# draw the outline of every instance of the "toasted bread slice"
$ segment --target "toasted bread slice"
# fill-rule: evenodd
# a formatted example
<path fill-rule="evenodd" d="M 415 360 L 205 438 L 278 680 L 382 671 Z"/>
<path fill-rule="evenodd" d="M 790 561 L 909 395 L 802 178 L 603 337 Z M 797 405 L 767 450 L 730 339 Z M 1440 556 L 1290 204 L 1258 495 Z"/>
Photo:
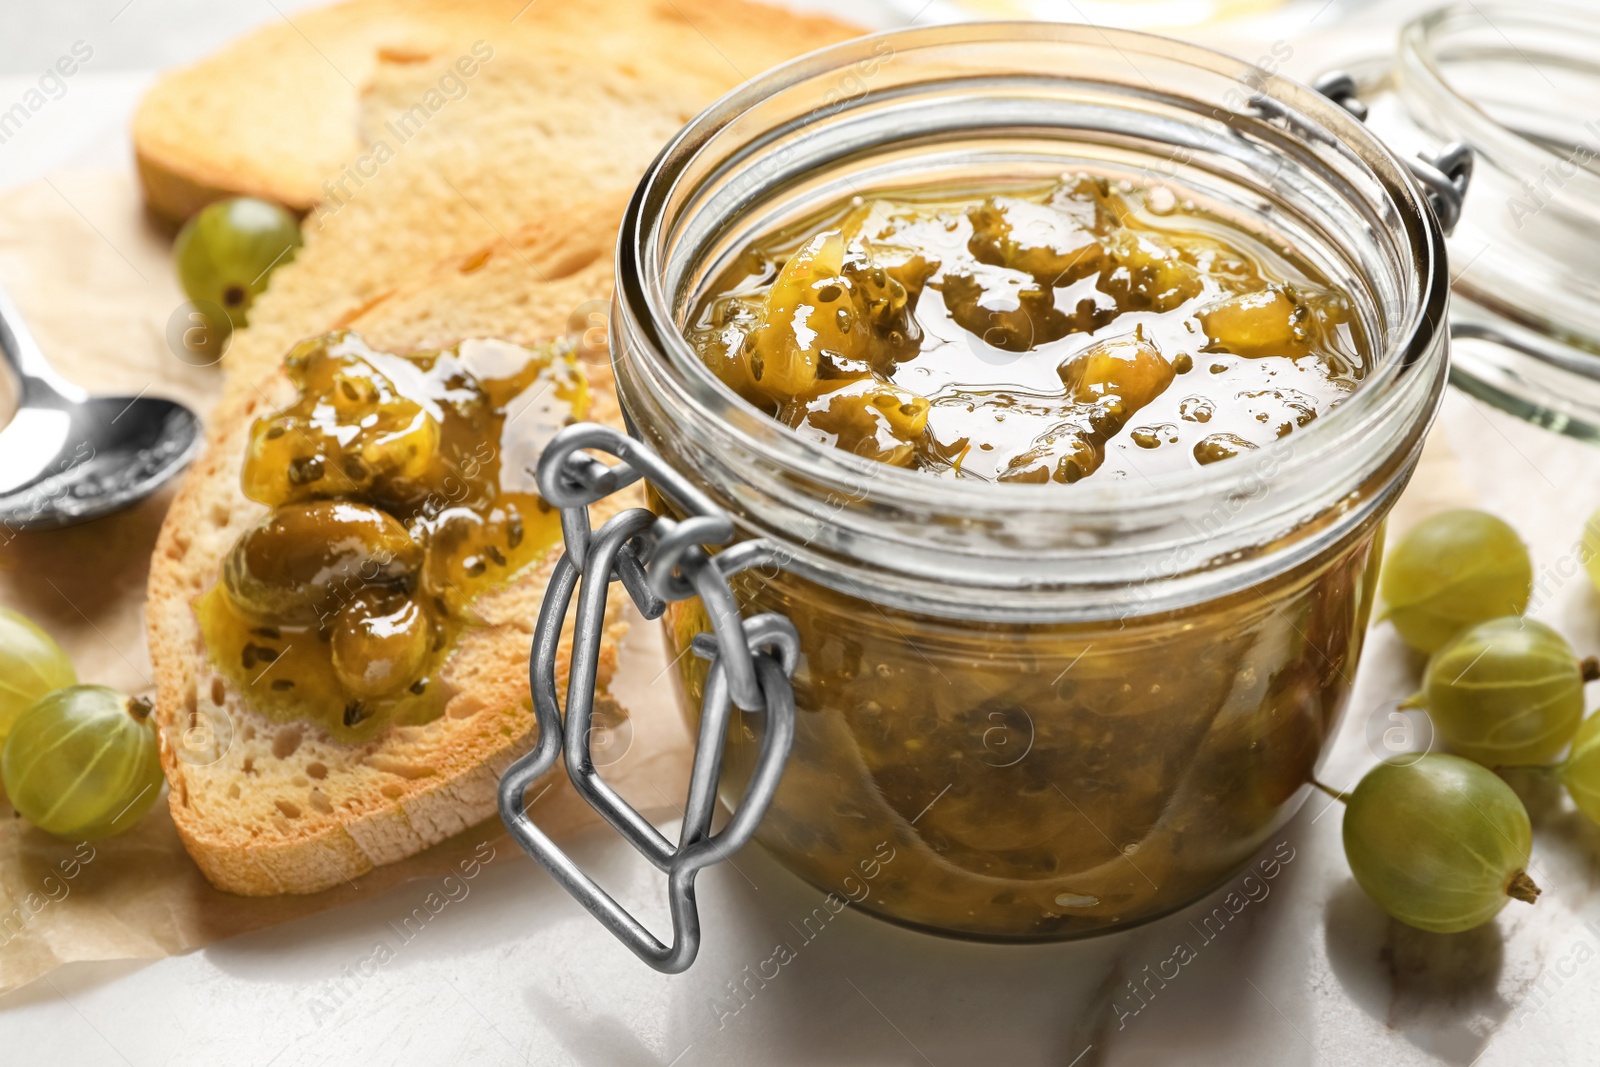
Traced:
<path fill-rule="evenodd" d="M 309 722 L 280 722 L 266 716 L 211 662 L 195 616 L 194 600 L 217 581 L 221 562 L 239 535 L 267 510 L 241 493 L 240 471 L 250 423 L 293 398 L 293 384 L 280 372 L 225 401 L 212 420 L 206 453 L 187 474 L 163 527 L 151 567 L 147 619 L 172 816 L 187 849 L 217 887 L 247 895 L 316 892 L 431 845 L 495 814 L 495 782 L 512 758 L 529 747 L 533 721 L 526 678 L 532 627 L 558 550 L 473 604 L 482 624 L 466 630 L 440 674 L 451 695 L 441 718 L 420 726 L 393 726 L 361 744 L 342 744 Z M 566 307 L 608 295 L 611 272 L 610 251 L 622 204 L 614 200 L 577 208 L 458 263 L 450 263 L 347 323 L 379 346 L 401 351 L 433 348 L 471 337 L 495 336 L 527 343 L 564 332 Z M 587 365 L 594 399 L 591 418 L 619 422 L 606 365 Z M 602 686 L 613 671 L 620 628 L 613 615 L 601 662 Z M 629 502 L 619 497 L 594 508 L 597 522 Z"/>
<path fill-rule="evenodd" d="M 174 821 L 201 869 L 220 888 L 245 893 L 311 892 L 413 852 L 494 813 L 494 781 L 513 754 L 527 746 L 526 656 L 550 561 L 474 605 L 491 624 L 462 641 L 447 670 L 457 692 L 441 719 L 420 727 L 395 727 L 364 745 L 341 745 L 308 725 L 273 723 L 217 677 L 200 637 L 192 601 L 213 583 L 228 548 L 264 509 L 242 497 L 238 481 L 248 424 L 288 398 L 281 358 L 298 340 L 338 327 L 356 328 L 375 346 L 396 350 L 439 348 L 478 335 L 528 342 L 562 334 L 608 297 L 620 205 L 661 145 L 685 120 L 747 74 L 858 31 L 736 0 L 542 0 L 520 12 L 489 0 L 351 0 L 244 39 L 209 61 L 156 83 L 135 122 L 136 145 L 151 207 L 177 217 L 194 208 L 181 197 L 248 191 L 316 211 L 306 219 L 304 250 L 277 272 L 226 356 L 224 398 L 211 427 L 207 454 L 189 473 L 165 525 L 152 566 L 148 621 Z M 598 418 L 615 409 L 603 363 L 589 365 Z M 313 111 L 332 115 L 354 141 L 296 122 Z M 480 39 L 496 50 L 467 77 L 456 64 Z M 466 91 L 432 107 L 450 70 Z M 292 116 L 265 136 L 253 120 L 262 112 Z M 503 35 L 474 37 L 483 18 L 505 20 Z M 324 187 L 329 160 L 354 177 Z M 602 667 L 609 672 L 615 645 L 608 642 Z M 292 71 L 321 70 L 304 83 Z"/>
<path fill-rule="evenodd" d="M 375 58 L 359 99 L 359 149 L 304 222 L 306 248 L 273 275 L 271 288 L 250 309 L 251 328 L 237 335 L 224 363 L 230 377 L 250 382 L 272 371 L 292 343 L 330 323 L 352 318 L 439 263 L 509 239 L 520 227 L 585 199 L 631 191 L 659 148 L 687 120 L 746 74 L 858 32 L 852 27 L 734 0 L 539 0 L 507 31 L 489 42 L 493 56 L 479 62 L 467 44 L 443 45 L 429 62 Z M 458 100 L 437 96 L 441 70 L 466 55 L 478 64 Z M 240 134 L 226 123 L 182 135 L 185 151 L 214 151 L 204 145 L 232 146 Z M 168 80 L 153 88 L 135 129 L 160 128 Z M 231 63 L 254 63 L 246 38 Z M 429 102 L 440 106 L 424 123 L 413 111 Z M 208 63 L 171 81 L 203 80 Z M 286 153 L 264 143 L 260 149 L 276 160 Z M 484 0 L 465 0 L 457 6 L 477 10 Z M 268 106 L 258 93 L 253 106 Z"/>
<path fill-rule="evenodd" d="M 149 204 L 157 214 L 178 223 L 212 199 L 241 194 L 267 197 L 302 212 L 338 197 L 337 183 L 359 187 L 362 175 L 346 169 L 385 133 L 385 121 L 423 104 L 428 126 L 446 120 L 475 94 L 482 41 L 494 55 L 480 66 L 491 73 L 504 58 L 543 61 L 564 52 L 560 66 L 577 65 L 584 74 L 560 97 L 530 94 L 534 109 L 501 117 L 536 135 L 543 127 L 589 122 L 587 152 L 549 157 L 548 166 L 592 178 L 620 160 L 633 172 L 642 168 L 635 149 L 653 153 L 660 139 L 630 145 L 634 128 L 609 124 L 608 112 L 645 103 L 677 116 L 673 129 L 723 90 L 781 61 L 858 31 L 833 21 L 732 0 L 350 0 L 284 16 L 187 68 L 166 74 L 148 91 L 133 120 L 136 159 Z M 394 109 L 372 113 L 361 97 L 397 71 L 400 75 Z"/>

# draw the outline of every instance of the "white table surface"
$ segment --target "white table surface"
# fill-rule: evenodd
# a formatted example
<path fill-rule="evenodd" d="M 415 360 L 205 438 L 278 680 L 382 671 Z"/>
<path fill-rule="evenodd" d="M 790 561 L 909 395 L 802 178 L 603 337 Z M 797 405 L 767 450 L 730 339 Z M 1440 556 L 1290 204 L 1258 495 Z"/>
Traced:
<path fill-rule="evenodd" d="M 1207 943 L 1189 925 L 1222 898 L 1130 933 L 1065 946 L 1003 947 L 947 941 L 899 929 L 847 910 L 808 942 L 797 926 L 822 899 L 754 847 L 700 877 L 705 947 L 689 974 L 668 978 L 645 969 L 508 843 L 450 906 L 407 942 L 392 927 L 437 886 L 420 881 L 360 904 L 160 961 L 70 965 L 0 1000 L 0 1063 L 11 1064 L 662 1064 L 996 1064 L 1459 1065 L 1592 1064 L 1600 1061 L 1600 1025 L 1592 1009 L 1600 975 L 1600 830 L 1559 814 L 1541 825 L 1534 864 L 1548 891 L 1536 909 L 1512 904 L 1494 926 L 1449 940 L 1390 925 L 1353 886 L 1341 853 L 1337 816 L 1315 797 L 1272 845 L 1294 850 L 1269 892 Z M 11 100 L 76 39 L 93 41 L 97 57 L 23 134 L 0 147 L 0 188 L 67 167 L 129 167 L 125 120 L 153 68 L 195 57 L 238 31 L 304 5 L 283 0 L 102 0 L 9 7 L 0 19 L 0 103 Z M 1583 518 L 1600 500 L 1600 452 L 1537 430 L 1452 393 L 1439 424 L 1481 504 L 1511 519 L 1532 546 L 1545 588 L 1538 614 L 1560 624 L 1584 653 L 1600 649 L 1596 595 L 1567 568 Z M 1307 75 L 1359 52 L 1383 51 L 1409 1 L 1350 9 L 1341 1 L 1304 4 L 1217 43 L 1251 59 L 1283 40 L 1294 49 L 1287 72 Z M 1371 721 L 1394 705 L 1393 676 L 1403 653 L 1380 627 L 1324 776 L 1345 781 L 1375 761 L 1364 738 Z M 606 832 L 574 844 L 575 856 L 658 929 L 665 919 L 660 878 Z M 730 991 L 783 941 L 796 949 L 796 959 L 740 1002 Z M 809 2 L 890 25 L 896 0 Z M 1163 986 L 1147 977 L 1186 938 L 1198 956 Z M 392 959 L 363 967 L 382 943 Z"/>

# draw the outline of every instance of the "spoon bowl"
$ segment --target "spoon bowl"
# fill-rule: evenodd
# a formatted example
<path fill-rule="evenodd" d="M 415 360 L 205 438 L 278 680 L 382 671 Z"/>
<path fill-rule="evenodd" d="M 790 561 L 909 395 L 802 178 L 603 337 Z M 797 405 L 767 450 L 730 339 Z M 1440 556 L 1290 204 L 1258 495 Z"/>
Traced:
<path fill-rule="evenodd" d="M 146 397 L 93 397 L 54 374 L 4 290 L 0 288 L 0 354 L 16 385 L 17 407 L 10 421 L 0 428 L 0 529 L 11 531 L 53 529 L 86 522 L 137 503 L 166 482 L 193 458 L 200 444 L 200 422 L 191 410 L 176 401 Z"/>
<path fill-rule="evenodd" d="M 200 422 L 187 407 L 172 401 L 155 398 L 99 397 L 62 407 L 23 406 L 0 434 L 0 527 L 11 531 L 58 528 L 87 521 L 129 507 L 151 493 L 191 461 L 200 443 Z"/>

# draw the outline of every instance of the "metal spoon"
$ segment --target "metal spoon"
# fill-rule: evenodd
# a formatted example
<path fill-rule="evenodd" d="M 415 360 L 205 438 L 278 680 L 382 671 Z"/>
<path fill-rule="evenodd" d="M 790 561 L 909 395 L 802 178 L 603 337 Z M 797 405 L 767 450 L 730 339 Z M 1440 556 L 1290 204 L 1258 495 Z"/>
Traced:
<path fill-rule="evenodd" d="M 58 528 L 84 522 L 136 504 L 176 474 L 192 459 L 200 443 L 199 420 L 186 406 L 169 400 L 139 397 L 94 397 L 58 376 L 51 368 L 4 289 L 0 287 L 0 355 L 16 387 L 17 409 L 10 422 L 0 429 L 0 531 Z"/>

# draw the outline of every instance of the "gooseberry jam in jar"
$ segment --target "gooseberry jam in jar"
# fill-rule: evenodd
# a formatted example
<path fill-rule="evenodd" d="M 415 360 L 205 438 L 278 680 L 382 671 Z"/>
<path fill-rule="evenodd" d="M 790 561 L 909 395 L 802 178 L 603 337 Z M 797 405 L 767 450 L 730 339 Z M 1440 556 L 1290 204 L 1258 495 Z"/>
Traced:
<path fill-rule="evenodd" d="M 833 48 L 768 75 L 704 113 L 663 154 L 635 197 L 624 226 L 612 344 L 620 397 L 638 435 L 731 515 L 741 538 L 765 538 L 776 562 L 730 580 L 744 613 L 782 612 L 799 631 L 794 748 L 756 838 L 795 873 L 885 918 L 944 933 L 1002 940 L 1064 939 L 1149 919 L 1197 899 L 1249 858 L 1297 808 L 1346 701 L 1368 618 L 1383 517 L 1411 472 L 1444 383 L 1442 235 L 1403 166 L 1334 105 L 1306 89 L 1201 49 L 1135 34 L 1001 24 L 914 31 Z M 739 713 L 725 739 L 722 795 L 733 806 L 755 767 L 762 716 Z M 667 608 L 671 654 L 712 626 L 696 599 Z M 686 714 L 699 710 L 708 666 L 687 653 L 675 660 Z M 841 99 L 838 78 L 867 64 L 866 89 Z"/>
<path fill-rule="evenodd" d="M 1303 428 L 1357 387 L 1367 359 L 1345 296 L 1315 276 L 1313 267 L 1218 219 L 1183 210 L 1170 186 L 1113 189 L 1107 179 L 1080 174 L 1042 190 L 908 190 L 870 200 L 857 196 L 747 249 L 705 298 L 688 337 L 712 372 L 749 402 L 808 438 L 872 459 L 931 474 L 1015 483 L 1075 482 L 1087 476 L 1124 479 L 1231 458 Z"/>

